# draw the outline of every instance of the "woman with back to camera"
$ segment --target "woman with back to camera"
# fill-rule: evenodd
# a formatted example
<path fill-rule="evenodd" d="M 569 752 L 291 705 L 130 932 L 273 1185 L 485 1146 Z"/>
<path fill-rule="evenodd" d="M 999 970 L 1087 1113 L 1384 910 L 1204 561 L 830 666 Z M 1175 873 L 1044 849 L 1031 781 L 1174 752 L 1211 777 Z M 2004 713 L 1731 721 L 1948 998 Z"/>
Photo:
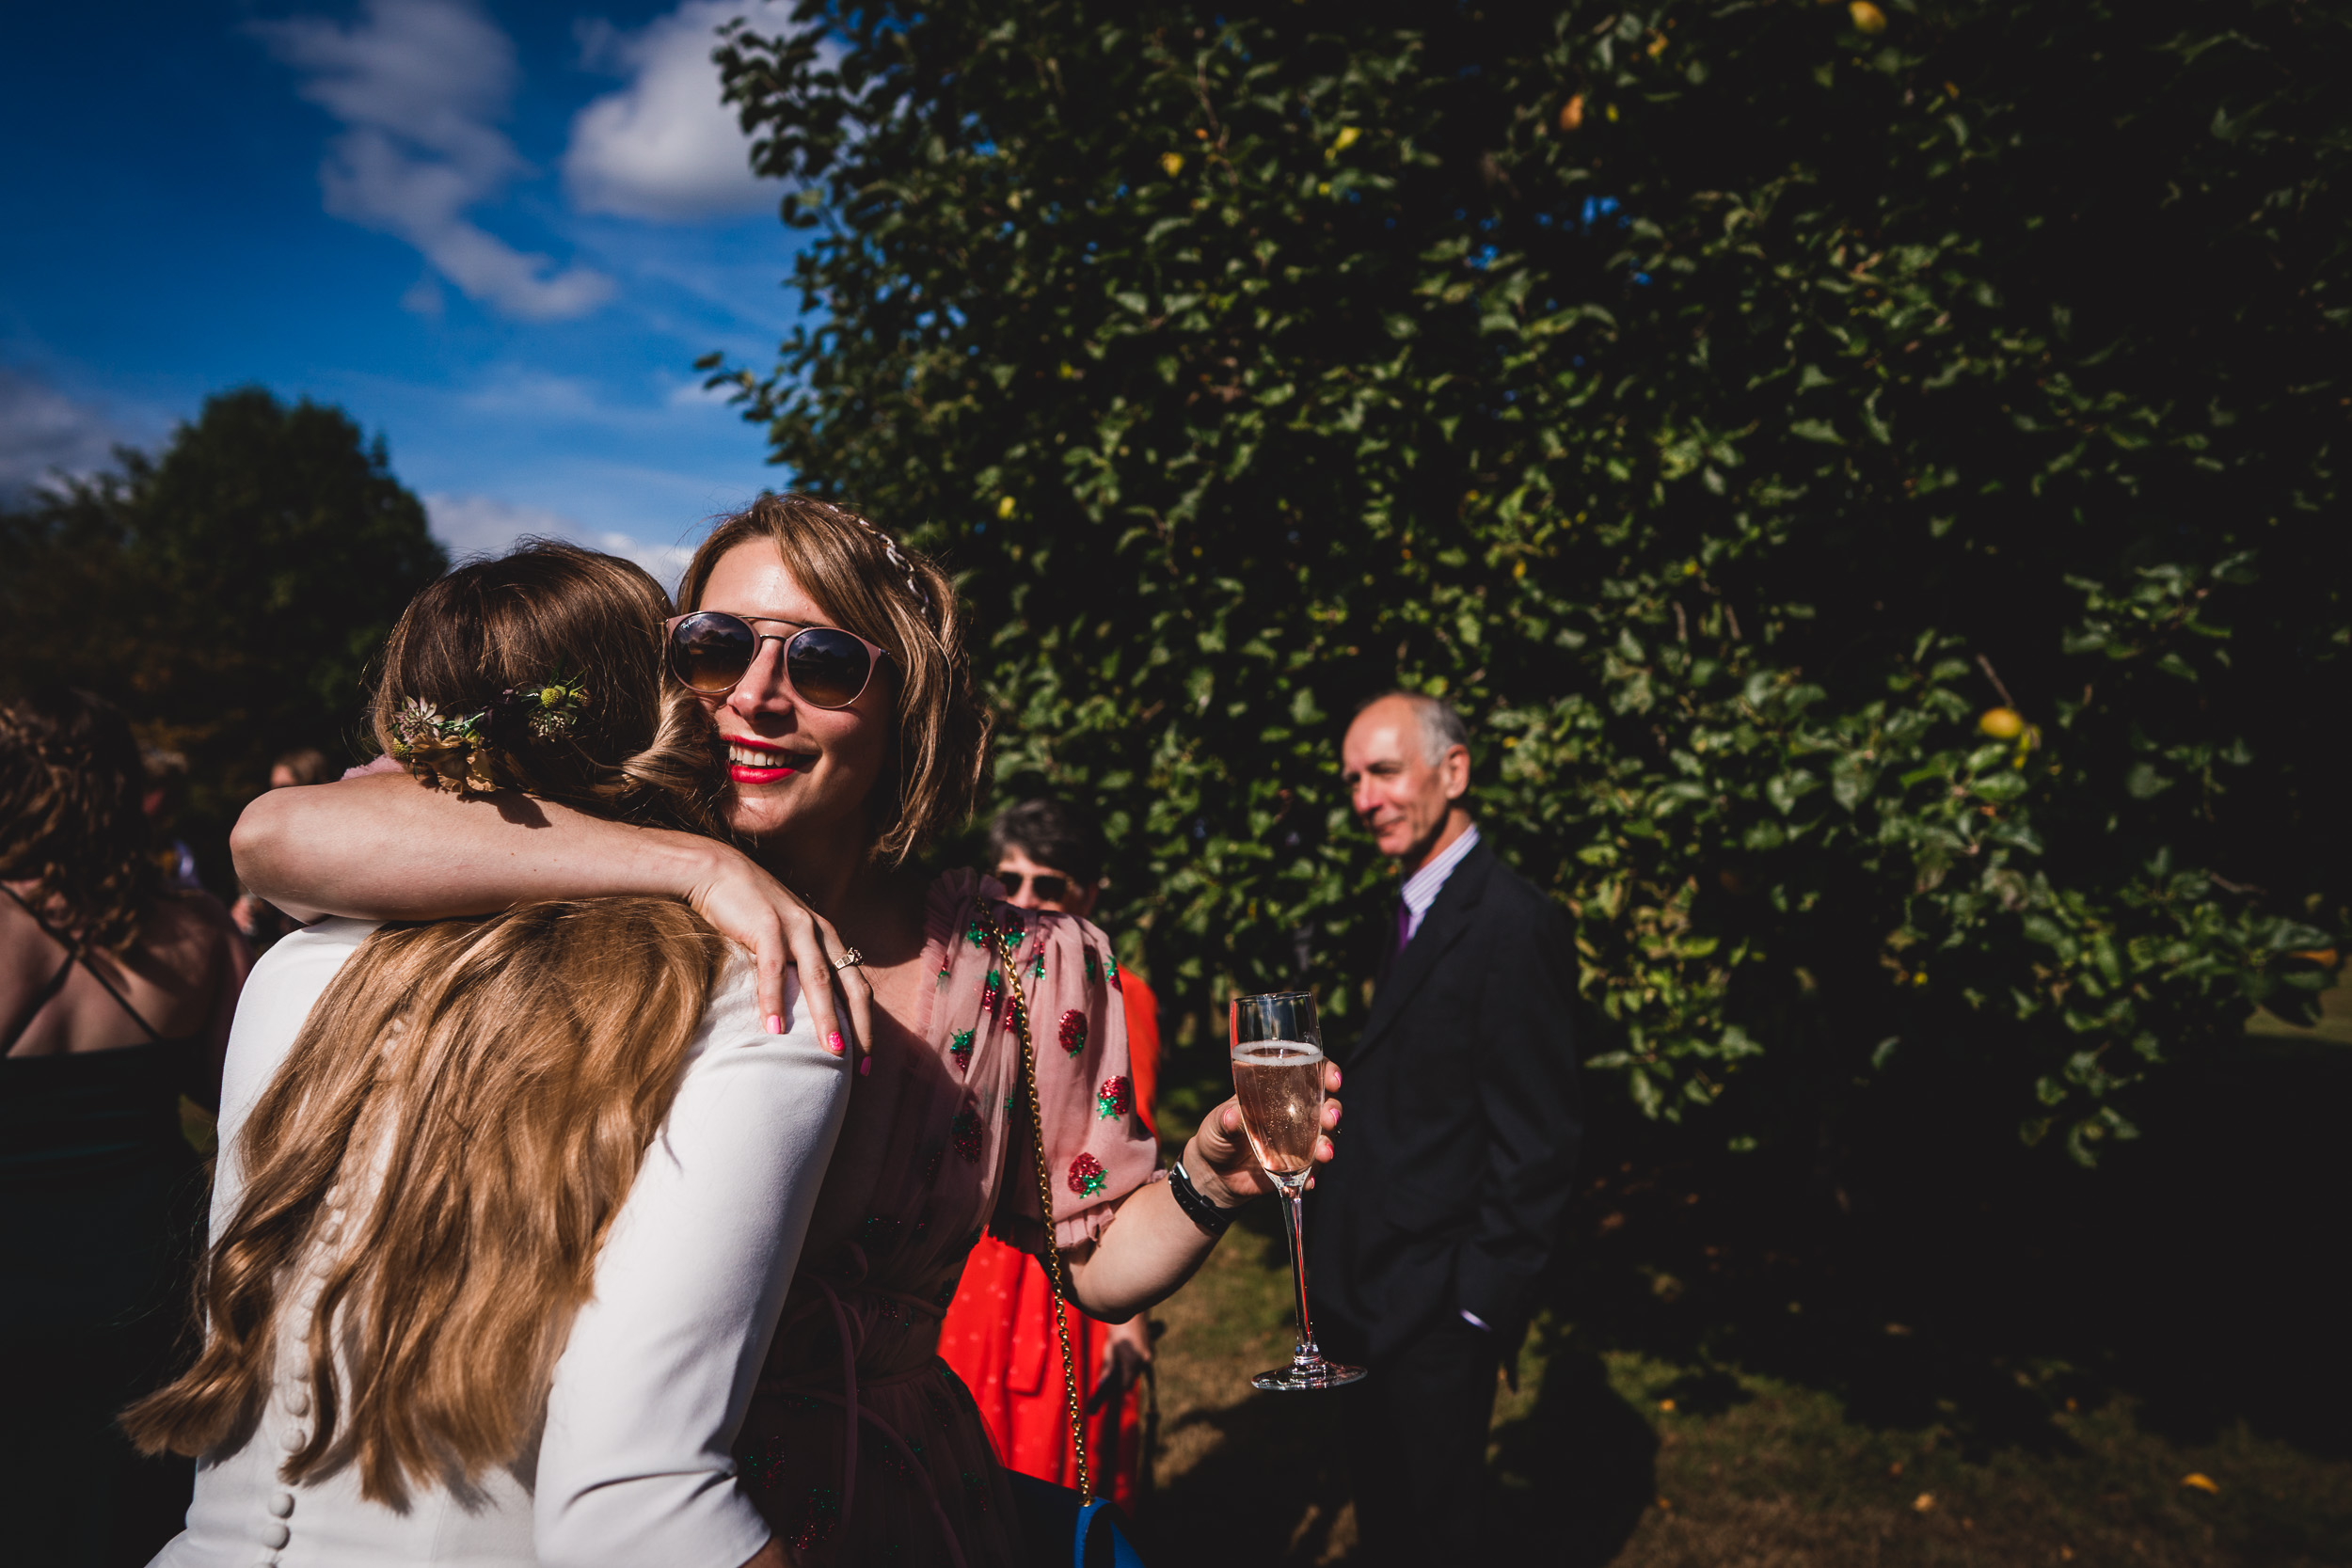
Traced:
<path fill-rule="evenodd" d="M 550 1563 L 781 1568 L 783 1548 L 734 1479 L 730 1450 L 847 1103 L 848 1066 L 803 1022 L 787 1035 L 766 1026 L 748 968 L 717 933 L 672 898 L 627 897 L 530 903 L 499 914 L 397 927 L 331 919 L 285 939 L 256 968 L 228 1053 L 212 1241 L 200 1292 L 207 1337 L 190 1370 L 125 1415 L 142 1447 L 202 1455 L 188 1528 L 156 1561 L 165 1568 Z M 455 800 L 487 793 L 519 823 L 558 809 L 684 832 L 713 832 L 707 719 L 660 676 L 664 594 L 635 565 L 567 546 L 545 545 L 450 573 L 412 601 L 389 641 L 372 715 L 378 740 L 406 763 L 402 787 Z"/>
<path fill-rule="evenodd" d="M 115 1411 L 165 1373 L 185 1263 L 199 1243 L 202 1177 L 180 1119 L 183 1094 L 209 1110 L 216 1101 L 220 1057 L 249 956 L 223 910 L 209 895 L 167 887 L 153 852 L 142 754 L 123 716 L 88 692 L 51 688 L 0 710 L 0 1516 L 11 1552 L 47 1562 L 136 1560 L 170 1533 L 189 1494 L 186 1465 L 137 1460 L 113 1425 Z"/>
<path fill-rule="evenodd" d="M 1165 1298 L 1202 1262 L 1234 1205 L 1270 1187 L 1248 1151 L 1231 1101 L 1210 1114 L 1168 1180 L 1153 1180 L 1154 1144 L 1112 1085 L 1129 1076 L 1116 969 L 1101 932 L 1071 916 L 1023 913 L 981 895 L 968 869 L 926 881 L 904 866 L 908 855 L 970 810 L 985 727 L 964 659 L 964 626 L 946 575 L 850 513 L 803 497 L 768 497 L 717 525 L 688 569 L 670 644 L 673 672 L 713 714 L 734 791 L 729 822 L 765 867 L 805 894 L 815 917 L 748 861 L 568 814 L 538 829 L 381 777 L 271 794 L 250 807 L 236 838 L 241 869 L 252 885 L 285 908 L 389 914 L 499 906 L 523 896 L 622 892 L 690 894 L 731 934 L 759 940 L 777 962 L 782 931 L 814 932 L 874 1009 L 850 1109 L 738 1452 L 753 1495 L 803 1561 L 979 1565 L 1017 1561 L 1012 1497 L 968 1395 L 934 1354 L 939 1319 L 968 1252 L 984 1230 L 1046 1251 L 1019 1025 L 1027 1016 L 1057 1243 L 1077 1304 L 1115 1322 Z"/>

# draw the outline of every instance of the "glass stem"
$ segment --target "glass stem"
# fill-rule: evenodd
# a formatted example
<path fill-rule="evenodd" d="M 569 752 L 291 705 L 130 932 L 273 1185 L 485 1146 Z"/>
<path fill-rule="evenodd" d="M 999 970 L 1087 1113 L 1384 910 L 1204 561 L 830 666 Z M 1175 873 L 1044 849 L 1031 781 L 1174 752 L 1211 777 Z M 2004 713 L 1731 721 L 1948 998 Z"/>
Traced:
<path fill-rule="evenodd" d="M 1311 1327 L 1308 1298 L 1306 1263 L 1303 1243 L 1303 1194 L 1305 1184 L 1303 1179 L 1296 1183 L 1281 1182 L 1283 1209 L 1290 1244 L 1296 1293 L 1298 1341 L 1294 1359 L 1295 1364 L 1306 1365 L 1320 1361 Z"/>

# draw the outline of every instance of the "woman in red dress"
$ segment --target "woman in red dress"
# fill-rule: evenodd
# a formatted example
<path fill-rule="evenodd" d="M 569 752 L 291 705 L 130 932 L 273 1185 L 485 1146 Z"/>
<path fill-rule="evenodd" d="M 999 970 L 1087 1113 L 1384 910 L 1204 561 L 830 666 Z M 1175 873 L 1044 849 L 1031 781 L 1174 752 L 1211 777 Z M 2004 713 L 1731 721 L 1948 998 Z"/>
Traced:
<path fill-rule="evenodd" d="M 1003 1463 L 1011 1470 L 1074 1486 L 1077 1476 L 1050 1285 L 1035 1257 L 986 1236 L 971 1254 L 941 1328 L 939 1353 L 970 1388 Z M 992 824 L 989 847 L 1002 897 L 1015 907 L 1090 919 L 1103 887 L 1104 852 L 1099 831 L 1087 816 L 1061 800 L 1035 799 L 1006 808 Z M 1072 1352 L 1082 1384 L 1089 1449 L 1096 1476 L 1110 1481 L 1109 1494 L 1121 1508 L 1135 1508 L 1143 1455 L 1142 1373 L 1152 1358 L 1152 1339 L 1143 1316 L 1112 1325 L 1074 1311 L 1069 1314 Z M 1130 1083 L 1111 1080 L 1099 1098 L 1127 1101 L 1112 1114 L 1133 1116 L 1152 1133 L 1159 1037 L 1156 998 L 1133 970 L 1115 974 L 1126 1021 Z"/>

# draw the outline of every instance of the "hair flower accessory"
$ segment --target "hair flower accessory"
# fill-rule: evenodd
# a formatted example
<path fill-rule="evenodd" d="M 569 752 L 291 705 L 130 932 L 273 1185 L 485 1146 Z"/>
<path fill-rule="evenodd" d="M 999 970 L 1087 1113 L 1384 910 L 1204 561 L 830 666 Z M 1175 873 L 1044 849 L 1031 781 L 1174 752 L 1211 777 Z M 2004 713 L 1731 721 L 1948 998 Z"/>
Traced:
<path fill-rule="evenodd" d="M 587 691 L 576 681 L 567 678 L 560 669 L 543 684 L 532 689 L 510 689 L 501 694 L 501 702 L 523 711 L 530 730 L 536 738 L 548 739 L 568 735 L 587 704 Z"/>
<path fill-rule="evenodd" d="M 442 717 L 434 705 L 414 698 L 394 716 L 389 751 L 419 780 L 432 787 L 463 795 L 498 786 L 481 772 L 479 752 L 486 714 Z"/>
<path fill-rule="evenodd" d="M 548 740 L 569 735 L 589 702 L 585 689 L 558 671 L 539 685 L 505 689 L 488 708 L 463 716 L 445 716 L 422 699 L 413 699 L 393 717 L 389 745 L 389 753 L 427 786 L 465 796 L 520 786 L 501 738 L 517 740 L 516 718 L 533 739 Z"/>

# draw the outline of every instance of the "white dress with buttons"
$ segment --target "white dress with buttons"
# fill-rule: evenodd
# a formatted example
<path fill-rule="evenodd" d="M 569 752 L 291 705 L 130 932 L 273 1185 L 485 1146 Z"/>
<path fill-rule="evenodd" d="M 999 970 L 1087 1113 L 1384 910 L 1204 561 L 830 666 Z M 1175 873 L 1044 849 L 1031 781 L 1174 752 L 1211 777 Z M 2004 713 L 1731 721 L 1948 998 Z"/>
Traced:
<path fill-rule="evenodd" d="M 187 1525 L 150 1568 L 380 1568 L 424 1563 L 485 1568 L 739 1568 L 771 1533 L 737 1483 L 730 1451 L 796 1261 L 850 1093 L 847 1063 L 820 1048 L 794 992 L 787 1035 L 763 1032 L 747 965 L 738 961 L 713 993 L 672 1106 L 597 1259 L 594 1299 L 580 1312 L 556 1368 L 538 1445 L 466 1491 L 415 1490 L 403 1511 L 364 1500 L 350 1470 L 292 1486 L 278 1474 L 284 1456 L 307 1444 L 312 1430 L 304 1341 L 316 1300 L 318 1259 L 308 1259 L 280 1338 L 278 1375 L 259 1427 L 241 1448 L 201 1460 Z M 283 940 L 259 962 L 244 990 L 228 1050 L 212 1216 L 217 1229 L 242 1196 L 236 1136 L 322 993 L 373 925 L 331 919 Z M 337 1189 L 321 1245 L 331 1250 L 362 1195 Z"/>

